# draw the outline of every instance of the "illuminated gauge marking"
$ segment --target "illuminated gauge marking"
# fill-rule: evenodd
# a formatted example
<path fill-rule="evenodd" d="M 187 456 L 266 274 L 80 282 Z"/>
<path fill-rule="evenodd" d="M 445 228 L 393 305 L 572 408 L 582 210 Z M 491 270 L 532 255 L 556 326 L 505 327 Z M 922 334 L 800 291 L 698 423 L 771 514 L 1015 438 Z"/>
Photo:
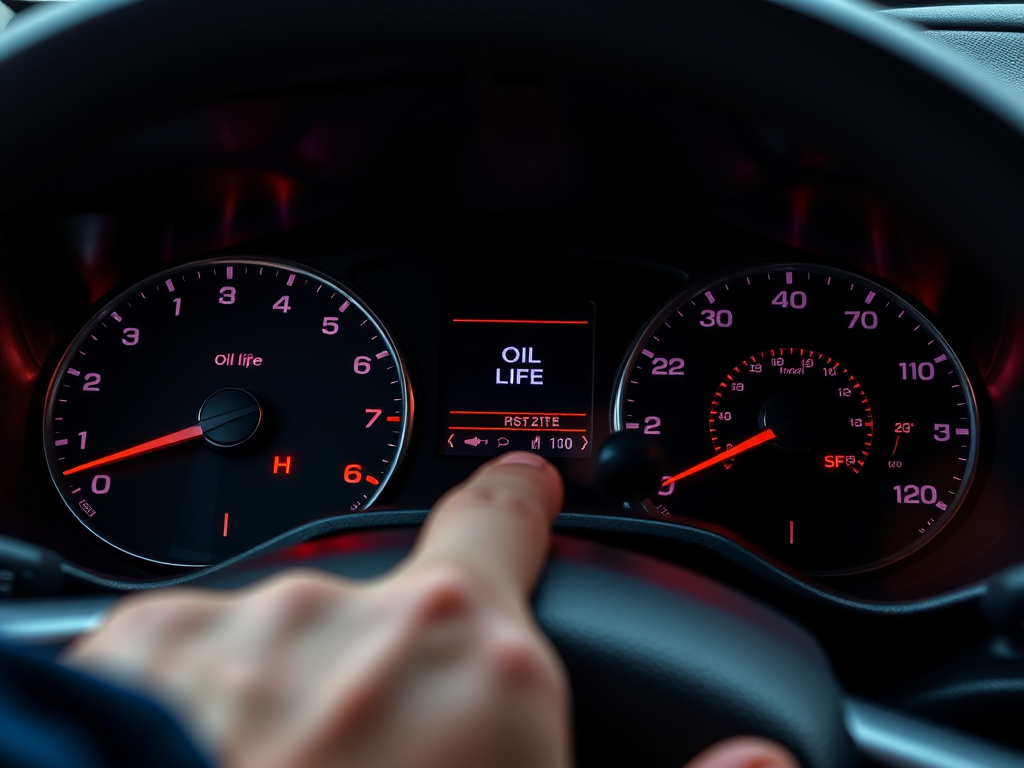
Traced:
<path fill-rule="evenodd" d="M 856 274 L 817 265 L 790 264 L 752 268 L 690 288 L 668 303 L 640 333 L 618 379 L 612 422 L 614 430 L 635 430 L 660 443 L 668 463 L 661 489 L 637 507 L 637 514 L 715 531 L 758 553 L 811 573 L 856 573 L 895 562 L 928 543 L 964 505 L 979 457 L 978 413 L 970 381 L 954 351 L 915 304 L 892 289 Z"/>
<path fill-rule="evenodd" d="M 46 457 L 52 479 L 69 509 L 93 534 L 126 553 L 156 562 L 193 566 L 221 561 L 306 522 L 365 509 L 380 495 L 401 457 L 411 418 L 411 395 L 398 351 L 380 323 L 351 294 L 321 275 L 281 261 L 239 258 L 204 261 L 166 271 L 132 287 L 100 309 L 67 350 L 51 381 L 43 416 Z"/>
<path fill-rule="evenodd" d="M 708 422 L 711 441 L 716 453 L 729 450 L 748 437 L 741 426 L 757 422 L 759 430 L 772 429 L 772 444 L 791 450 L 811 463 L 817 462 L 826 469 L 859 473 L 869 457 L 873 438 L 873 419 L 869 400 L 861 385 L 847 369 L 831 357 L 812 350 L 788 347 L 762 351 L 742 361 L 720 383 L 712 401 Z M 724 469 L 732 468 L 735 458 L 722 461 Z"/>

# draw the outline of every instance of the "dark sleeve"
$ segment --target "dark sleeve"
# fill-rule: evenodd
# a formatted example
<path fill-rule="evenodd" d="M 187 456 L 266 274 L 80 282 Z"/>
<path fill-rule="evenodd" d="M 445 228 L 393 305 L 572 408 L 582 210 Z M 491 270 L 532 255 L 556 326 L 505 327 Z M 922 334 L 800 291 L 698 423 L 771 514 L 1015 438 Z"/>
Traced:
<path fill-rule="evenodd" d="M 36 657 L 22 650 L 0 646 L 0 765 L 4 768 L 129 768 L 211 768 L 209 764 L 174 718 L 160 705 L 136 693 L 121 689 L 84 674 Z"/>

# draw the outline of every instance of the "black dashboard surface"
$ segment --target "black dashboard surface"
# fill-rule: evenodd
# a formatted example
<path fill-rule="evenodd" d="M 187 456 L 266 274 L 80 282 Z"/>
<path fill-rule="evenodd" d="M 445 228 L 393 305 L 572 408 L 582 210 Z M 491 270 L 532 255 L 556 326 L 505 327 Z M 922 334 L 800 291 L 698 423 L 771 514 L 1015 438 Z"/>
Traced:
<path fill-rule="evenodd" d="M 46 384 L 66 346 L 95 309 L 131 283 L 170 266 L 212 256 L 283 258 L 323 273 L 352 290 L 390 327 L 406 361 L 416 405 L 407 454 L 372 509 L 315 529 L 407 523 L 482 460 L 443 454 L 439 447 L 446 372 L 445 311 L 453 303 L 499 304 L 527 300 L 549 306 L 593 305 L 595 315 L 592 440 L 598 447 L 608 435 L 615 377 L 641 328 L 664 303 L 688 285 L 741 267 L 803 261 L 852 270 L 889 284 L 923 308 L 962 359 L 978 394 L 981 422 L 979 475 L 963 508 L 935 541 L 897 564 L 859 576 L 816 579 L 761 558 L 717 532 L 681 527 L 626 510 L 594 485 L 594 458 L 555 458 L 568 485 L 564 528 L 682 558 L 709 558 L 728 571 L 736 566 L 789 588 L 881 601 L 926 600 L 969 585 L 1016 561 L 1024 531 L 1012 504 L 1014 452 L 1003 445 L 1004 426 L 1018 420 L 1017 305 L 912 208 L 870 187 L 838 156 L 766 126 L 751 127 L 697 104 L 665 111 L 637 93 L 595 96 L 594 85 L 535 74 L 492 72 L 465 78 L 391 82 L 385 86 L 219 105 L 132 132 L 66 170 L 68 182 L 5 224 L 4 301 L 9 402 L 4 429 L 18 471 L 4 474 L 5 533 L 51 545 L 79 566 L 114 579 L 153 581 L 176 573 L 114 552 L 70 521 L 46 474 L 38 433 Z"/>
<path fill-rule="evenodd" d="M 0 489 L 0 534 L 52 548 L 69 562 L 80 592 L 144 587 L 191 579 L 197 572 L 153 564 L 124 555 L 90 534 L 70 515 L 47 472 L 41 435 L 47 385 L 67 347 L 98 309 L 124 289 L 159 272 L 209 258 L 280 258 L 323 274 L 356 294 L 389 327 L 407 368 L 416 405 L 405 455 L 372 507 L 303 526 L 261 548 L 306 542 L 311 558 L 396 531 L 386 545 L 406 548 L 431 504 L 484 459 L 446 454 L 442 447 L 450 349 L 445 330 L 451 307 L 523 302 L 593 309 L 592 442 L 595 448 L 609 435 L 616 375 L 642 329 L 672 296 L 706 280 L 744 267 L 802 262 L 851 271 L 893 289 L 931 320 L 961 360 L 978 398 L 980 438 L 978 468 L 970 493 L 950 524 L 916 553 L 884 567 L 857 575 L 813 577 L 764 557 L 724 532 L 657 521 L 607 496 L 595 484 L 595 458 L 553 457 L 568 487 L 555 550 L 587 549 L 587 539 L 687 566 L 746 592 L 803 622 L 824 646 L 847 691 L 886 700 L 1011 742 L 1018 731 L 1020 659 L 994 658 L 986 644 L 991 633 L 977 607 L 987 578 L 1019 562 L 1024 546 L 1019 437 L 1024 421 L 1024 315 L 1015 287 L 987 272 L 971 243 L 950 240 L 929 208 L 870 182 L 856 161 L 815 137 L 709 104 L 606 77 L 590 79 L 527 68 L 403 72 L 401 66 L 369 84 L 317 85 L 300 89 L 258 88 L 252 97 L 172 107 L 141 119 L 37 177 L 60 182 L 39 185 L 0 217 L 0 437 L 4 449 Z M 978 702 L 995 705 L 990 721 L 977 725 Z"/>
<path fill-rule="evenodd" d="M 766 576 L 864 600 L 922 601 L 969 586 L 1017 560 L 1024 534 L 1013 500 L 1017 490 L 1013 425 L 1019 421 L 1020 368 L 1015 349 L 1021 330 L 1018 303 L 914 204 L 872 187 L 840 153 L 771 124 L 755 124 L 699 102 L 681 103 L 613 81 L 504 69 L 387 76 L 372 86 L 316 87 L 301 93 L 272 93 L 156 117 L 102 142 L 60 169 L 62 184 L 39 188 L 2 222 L 3 242 L 5 443 L 15 447 L 3 479 L 4 532 L 54 547 L 75 563 L 102 576 L 144 582 L 176 575 L 116 554 L 72 524 L 47 478 L 38 435 L 46 384 L 67 344 L 105 299 L 150 274 L 200 258 L 243 256 L 287 259 L 320 271 L 354 290 L 392 328 L 407 363 L 417 405 L 408 452 L 374 507 L 345 519 L 347 527 L 411 521 L 479 461 L 445 454 L 439 448 L 446 357 L 441 315 L 453 301 L 589 303 L 595 311 L 592 442 L 598 446 L 608 434 L 614 379 L 637 333 L 664 302 L 687 286 L 741 266 L 801 261 L 854 270 L 899 290 L 929 314 L 962 360 L 978 395 L 981 429 L 979 470 L 969 497 L 951 525 L 919 552 L 889 567 L 859 576 L 819 580 L 770 565 L 719 535 L 653 521 L 624 510 L 595 486 L 593 459 L 557 459 L 568 486 L 565 527 L 655 550 L 671 558 L 720 556 Z M 898 12 L 938 30 L 945 15 Z"/>

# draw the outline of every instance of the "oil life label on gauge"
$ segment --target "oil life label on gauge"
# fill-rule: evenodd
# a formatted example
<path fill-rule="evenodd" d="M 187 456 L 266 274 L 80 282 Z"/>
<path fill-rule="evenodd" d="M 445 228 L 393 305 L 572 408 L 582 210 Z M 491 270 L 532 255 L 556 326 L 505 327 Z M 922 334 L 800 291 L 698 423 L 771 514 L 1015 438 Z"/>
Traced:
<path fill-rule="evenodd" d="M 445 316 L 446 332 L 445 395 L 440 427 L 441 454 L 456 456 L 491 456 L 513 450 L 527 450 L 551 457 L 589 458 L 591 449 L 594 327 L 594 306 L 589 303 L 547 305 L 522 302 L 450 304 Z"/>

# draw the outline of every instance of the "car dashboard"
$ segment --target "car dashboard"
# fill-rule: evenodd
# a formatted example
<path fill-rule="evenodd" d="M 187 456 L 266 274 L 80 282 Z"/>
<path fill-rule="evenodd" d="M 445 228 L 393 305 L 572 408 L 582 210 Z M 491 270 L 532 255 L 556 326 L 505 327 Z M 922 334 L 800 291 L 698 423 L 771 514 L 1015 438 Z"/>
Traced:
<path fill-rule="evenodd" d="M 0 223 L 1 533 L 56 551 L 95 588 L 143 588 L 187 579 L 245 555 L 350 531 L 415 530 L 427 509 L 489 457 L 514 448 L 542 452 L 558 467 L 567 487 L 557 532 L 571 538 L 641 551 L 707 574 L 785 608 L 815 628 L 847 684 L 885 689 L 897 667 L 900 684 L 929 688 L 904 668 L 913 648 L 947 621 L 931 615 L 941 609 L 977 618 L 966 607 L 981 583 L 1020 561 L 1024 538 L 1016 435 L 1023 419 L 1022 307 L 1007 286 L 946 239 L 929 212 L 872 185 L 842 153 L 779 127 L 607 80 L 586 80 L 531 69 L 390 73 L 371 82 L 276 93 L 168 113 L 131 128 L 62 168 L 60 185 L 41 185 Z M 159 452 L 151 446 L 102 473 L 87 467 L 66 483 L 61 449 L 77 448 L 78 437 L 106 425 L 118 428 L 96 451 L 82 436 L 82 463 L 181 428 L 207 424 L 205 437 Z M 83 416 L 58 396 L 69 381 L 88 399 L 88 369 L 74 363 L 91 337 L 126 384 L 105 410 Z M 183 337 L 163 332 L 194 296 L 207 311 L 246 297 L 244 280 L 265 269 L 277 281 L 243 323 L 198 315 Z M 263 420 L 240 438 L 216 440 L 208 397 L 230 390 L 252 393 Z M 634 459 L 651 445 L 660 451 L 619 494 L 604 479 L 620 459 L 605 449 L 616 432 L 643 437 L 621 449 Z M 200 546 L 161 521 L 213 494 Z M 142 471 L 120 516 L 132 520 L 104 529 L 104 505 L 121 479 Z M 133 323 L 125 307 L 136 293 L 162 291 L 166 317 Z M 196 479 L 197 450 L 243 468 L 219 486 Z M 957 480 L 890 479 L 915 461 L 918 471 L 962 461 L 968 472 L 941 471 Z M 741 448 L 768 431 L 777 443 L 794 418 L 814 434 L 793 437 L 791 445 Z M 857 659 L 859 647 L 889 645 L 892 661 L 867 674 Z M 936 375 L 970 396 L 924 405 Z M 661 388 L 635 416 L 629 406 L 644 390 L 637 366 Z M 305 310 L 296 297 L 302 285 L 334 302 Z M 678 315 L 691 329 L 662 342 L 657 330 Z M 276 331 L 270 323 L 309 315 L 309 331 Z M 738 287 L 762 280 L 762 292 L 744 306 Z M 274 374 L 273 397 L 244 382 Z M 186 421 L 161 420 L 181 394 Z M 840 324 L 811 313 L 817 301 L 834 307 Z M 380 334 L 358 342 L 360 312 Z M 53 419 L 93 418 L 86 428 L 62 429 Z M 804 520 L 833 517 L 843 524 L 820 532 Z M 116 326 L 106 348 L 94 334 L 104 320 Z M 769 387 L 748 415 L 735 403 Z M 142 333 L 143 362 L 125 362 Z M 750 377 L 790 376 L 781 389 Z M 946 658 L 949 647 L 928 647 L 924 660 Z M 347 408 L 368 424 L 352 424 L 334 413 Z M 914 332 L 939 354 L 912 349 Z M 824 293 L 835 281 L 854 301 Z M 373 429 L 388 429 L 372 447 L 363 438 Z M 163 347 L 145 351 L 151 328 Z M 356 344 L 335 355 L 323 343 Z M 715 463 L 670 482 L 704 460 Z M 381 370 L 377 389 L 359 389 Z M 247 514 L 260 519 L 244 534 Z"/>
<path fill-rule="evenodd" d="M 434 86 L 398 84 L 368 92 L 221 106 L 132 137 L 137 153 L 126 167 L 107 172 L 102 213 L 50 213 L 84 201 L 53 201 L 44 219 L 15 222 L 8 231 L 8 349 L 23 365 L 19 428 L 9 433 L 25 469 L 8 475 L 12 493 L 34 500 L 15 521 L 76 561 L 101 573 L 144 581 L 226 557 L 207 554 L 181 564 L 166 556 L 137 557 L 83 532 L 54 493 L 40 439 L 48 384 L 89 317 L 135 283 L 162 288 L 156 273 L 216 272 L 217 259 L 241 272 L 252 259 L 322 274 L 388 330 L 408 391 L 386 477 L 354 508 L 339 484 L 314 502 L 298 486 L 274 503 L 313 504 L 317 519 L 344 517 L 346 525 L 377 526 L 388 510 L 423 510 L 482 461 L 506 446 L 547 453 L 559 466 L 567 483 L 566 522 L 581 530 L 663 539 L 708 539 L 745 562 L 755 557 L 791 577 L 868 599 L 919 599 L 966 586 L 1015 561 L 1016 543 L 999 504 L 979 501 L 1000 484 L 993 435 L 1018 384 L 1013 355 L 1017 311 L 999 289 L 924 223 L 821 151 L 784 145 L 794 138 L 752 134 L 697 111 L 636 120 L 629 110 L 593 118 L 586 102 L 566 106 L 558 94 L 567 85 L 512 73 L 447 88 L 466 110 L 438 127 Z M 817 559 L 802 567 L 783 551 L 772 554 L 716 519 L 716 506 L 772 507 L 773 481 L 748 476 L 742 500 L 712 487 L 701 498 L 703 526 L 687 525 L 599 488 L 599 451 L 611 432 L 639 424 L 614 413 L 630 399 L 623 371 L 646 325 L 675 298 L 736 272 L 792 281 L 793 267 L 799 272 L 825 269 L 821 279 L 869 280 L 929 323 L 961 365 L 964 388 L 975 392 L 977 434 L 967 434 L 972 472 L 947 531 L 889 563 Z M 206 373 L 217 354 L 235 374 L 220 383 L 235 385 L 267 371 L 280 343 L 273 325 L 246 338 L 233 326 L 207 362 L 162 338 L 146 367 L 169 366 L 173 372 L 131 382 L 149 392 L 106 419 L 139 420 Z M 761 344 L 749 328 L 788 314 L 773 290 L 768 314 L 720 300 L 711 322 L 732 322 L 732 307 L 749 321 L 708 331 L 726 351 L 680 398 L 688 403 L 672 424 L 638 429 L 665 442 L 696 444 L 695 458 L 715 444 L 694 425 L 711 410 L 717 381 Z M 378 392 L 359 394 L 298 353 L 287 358 L 287 397 L 314 411 L 346 397 L 380 400 Z M 856 328 L 862 335 L 841 360 L 853 375 L 888 346 L 904 355 L 898 333 L 868 309 Z M 818 505 L 849 491 L 813 486 L 814 469 L 789 459 L 778 466 L 784 494 L 814 496 Z M 340 475 L 346 465 L 329 428 L 299 442 L 296 465 L 330 453 Z M 787 308 L 804 326 L 775 329 L 764 338 L 806 345 L 824 319 Z M 255 319 L 184 319 L 177 320 L 189 345 L 221 323 L 250 324 Z M 267 446 L 246 472 L 270 475 L 291 454 L 280 444 Z M 894 404 L 878 416 L 902 419 L 873 429 L 892 458 L 891 431 L 911 424 Z M 337 307 L 324 305 L 311 333 L 326 342 Z M 891 381 L 877 374 L 864 402 L 885 400 Z M 845 439 L 838 433 L 803 444 L 795 452 L 816 451 Z M 110 451 L 146 437 L 144 431 L 106 439 Z M 155 156 L 143 148 L 171 136 L 180 146 Z M 843 345 L 838 327 L 814 344 L 827 350 Z M 702 355 L 686 335 L 678 341 L 680 356 Z M 499 324 L 469 330 L 451 322 L 473 318 Z M 174 313 L 191 301 L 188 284 L 179 285 Z M 701 374 L 690 362 L 691 379 L 664 377 L 676 389 Z M 590 323 L 576 337 L 568 327 L 534 323 Z M 973 526 L 1001 532 L 986 541 L 971 533 Z M 266 540 L 288 529 L 281 523 L 263 528 Z M 241 367 L 245 353 L 264 364 L 262 369 Z M 509 381 L 508 376 L 545 375 L 549 379 Z M 862 468 L 883 462 L 877 447 Z M 811 292 L 811 304 L 836 301 Z M 191 394 L 195 410 L 209 392 Z M 303 355 L 344 354 L 309 348 Z M 871 404 L 859 416 L 871 426 Z M 709 471 L 726 476 L 733 463 Z"/>

